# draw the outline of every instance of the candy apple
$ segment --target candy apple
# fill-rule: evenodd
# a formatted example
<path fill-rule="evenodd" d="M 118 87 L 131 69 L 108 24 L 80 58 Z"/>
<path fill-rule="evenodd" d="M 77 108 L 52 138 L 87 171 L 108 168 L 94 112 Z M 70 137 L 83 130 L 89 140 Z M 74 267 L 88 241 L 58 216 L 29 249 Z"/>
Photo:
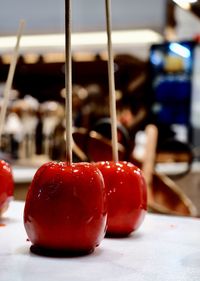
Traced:
<path fill-rule="evenodd" d="M 103 162 L 97 162 L 95 165 L 99 168 L 103 175 L 105 183 L 107 194 L 108 214 L 107 227 L 107 236 L 126 236 L 136 229 L 140 226 L 144 219 L 147 208 L 147 196 L 146 185 L 140 169 L 131 163 L 123 161 L 119 162 L 112 162 L 107 161 Z"/>
<path fill-rule="evenodd" d="M 8 208 L 10 200 L 12 199 L 13 195 L 14 185 L 13 181 L 13 177 L 11 168 L 9 164 L 3 160 L 0 160 L 0 215 Z"/>
<path fill-rule="evenodd" d="M 29 188 L 25 204 L 24 215 L 24 224 L 29 239 L 35 247 L 42 249 L 74 253 L 84 253 L 92 252 L 99 244 L 104 237 L 106 229 L 106 224 L 107 212 L 105 187 L 103 177 L 98 168 L 89 163 L 76 163 L 69 165 L 64 162 L 57 163 L 53 162 L 49 162 L 40 167 L 36 173 Z"/>

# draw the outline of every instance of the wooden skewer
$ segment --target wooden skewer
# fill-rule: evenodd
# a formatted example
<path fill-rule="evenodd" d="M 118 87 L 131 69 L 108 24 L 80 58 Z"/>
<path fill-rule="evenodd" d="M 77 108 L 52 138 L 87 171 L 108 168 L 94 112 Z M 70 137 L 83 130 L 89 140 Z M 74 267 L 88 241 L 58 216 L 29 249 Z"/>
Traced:
<path fill-rule="evenodd" d="M 111 29 L 112 31 L 111 24 L 111 4 L 110 0 L 105 0 L 106 12 L 106 16 L 107 34 L 107 38 L 108 58 L 108 67 L 109 87 L 109 99 L 110 109 L 111 121 L 112 141 L 112 146 L 113 160 L 118 163 L 118 146 L 117 129 L 117 125 L 116 104 L 115 86 L 114 69 L 114 63 L 112 46 Z"/>
<path fill-rule="evenodd" d="M 151 188 L 153 176 L 154 168 L 155 164 L 156 150 L 158 134 L 158 131 L 156 126 L 152 124 L 148 124 L 150 125 L 147 125 L 145 130 L 146 136 L 146 144 L 144 158 L 142 168 L 145 180 L 146 180 L 147 187 L 148 193 L 148 197 L 151 202 L 152 199 Z"/>
<path fill-rule="evenodd" d="M 71 41 L 71 0 L 65 0 L 65 85 L 66 93 L 65 104 L 66 124 L 66 158 L 68 165 L 72 165 L 72 68 Z"/>
<path fill-rule="evenodd" d="M 2 135 L 4 127 L 5 119 L 10 95 L 13 79 L 16 67 L 17 60 L 18 58 L 20 41 L 22 34 L 24 28 L 25 22 L 24 20 L 21 20 L 19 24 L 19 28 L 17 34 L 17 39 L 15 47 L 13 53 L 11 63 L 9 69 L 8 75 L 5 86 L 3 94 L 3 102 L 0 114 L 0 146 L 1 148 L 2 139 Z"/>

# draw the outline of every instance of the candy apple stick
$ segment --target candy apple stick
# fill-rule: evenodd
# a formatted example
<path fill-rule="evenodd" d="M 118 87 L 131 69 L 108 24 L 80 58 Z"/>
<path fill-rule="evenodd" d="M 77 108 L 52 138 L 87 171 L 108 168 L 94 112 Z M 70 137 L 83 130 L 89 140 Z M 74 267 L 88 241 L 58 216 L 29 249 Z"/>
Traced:
<path fill-rule="evenodd" d="M 106 197 L 104 181 L 101 173 L 95 165 L 91 163 L 72 163 L 72 107 L 71 98 L 72 90 L 71 67 L 71 0 L 65 0 L 66 48 L 66 66 L 65 70 L 66 88 L 66 111 L 67 161 L 57 163 L 53 161 L 43 164 L 37 172 L 32 182 L 26 198 L 24 213 L 24 224 L 28 237 L 32 244 L 31 251 L 37 254 L 42 252 L 46 255 L 60 256 L 76 256 L 91 253 L 102 240 L 105 234 L 107 214 L 106 209 Z M 37 193 L 41 191 L 38 187 L 39 183 L 42 190 L 42 195 Z M 91 219 L 88 221 L 88 213 Z"/>
<path fill-rule="evenodd" d="M 65 0 L 65 58 L 65 79 L 66 97 L 65 101 L 66 121 L 66 159 L 68 164 L 71 165 L 72 163 L 72 73 L 71 52 L 71 0 Z"/>
<path fill-rule="evenodd" d="M 148 197 L 151 202 L 152 199 L 151 188 L 155 162 L 156 152 L 157 140 L 158 136 L 158 132 L 157 127 L 152 124 L 148 124 L 150 125 L 147 125 L 145 130 L 146 134 L 146 142 L 145 153 L 142 168 L 144 176 L 146 181 L 148 194 Z"/>
<path fill-rule="evenodd" d="M 112 46 L 111 29 L 111 4 L 110 0 L 105 0 L 106 12 L 106 17 L 107 33 L 107 37 L 108 57 L 108 67 L 109 87 L 109 96 L 110 110 L 111 120 L 112 140 L 113 160 L 118 163 L 118 148 L 117 131 L 117 127 L 116 106 L 115 88 L 114 69 L 114 64 Z"/>
<path fill-rule="evenodd" d="M 17 39 L 14 51 L 13 52 L 12 58 L 9 70 L 8 76 L 4 90 L 3 95 L 3 102 L 0 114 L 0 147 L 1 145 L 2 137 L 2 133 L 4 128 L 5 118 L 7 110 L 10 94 L 11 89 L 14 75 L 17 61 L 19 50 L 20 41 L 22 33 L 24 28 L 25 22 L 24 20 L 21 20 L 19 24 L 19 27 L 17 35 Z"/>

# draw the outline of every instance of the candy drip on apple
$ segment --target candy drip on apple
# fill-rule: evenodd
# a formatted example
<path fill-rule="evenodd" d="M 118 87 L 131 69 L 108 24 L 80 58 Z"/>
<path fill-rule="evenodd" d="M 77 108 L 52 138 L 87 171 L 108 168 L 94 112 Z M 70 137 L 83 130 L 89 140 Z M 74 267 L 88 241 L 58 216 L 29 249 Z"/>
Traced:
<path fill-rule="evenodd" d="M 54 163 L 55 162 L 46 163 L 37 171 L 29 188 L 25 204 L 24 215 L 24 225 L 29 239 L 35 248 L 38 248 L 46 251 L 63 252 L 75 254 L 92 252 L 98 246 L 105 235 L 107 214 L 106 205 L 106 195 L 103 177 L 98 168 L 89 163 L 72 163 L 72 98 L 71 55 L 71 0 L 65 0 L 66 10 L 66 61 L 65 65 L 66 85 L 66 162 Z"/>
<path fill-rule="evenodd" d="M 114 161 L 97 162 L 96 165 L 99 168 L 103 175 L 106 188 L 107 196 L 108 211 L 107 228 L 107 236 L 128 236 L 132 232 L 139 228 L 143 221 L 147 210 L 147 199 L 146 184 L 143 177 L 141 170 L 131 163 L 123 161 L 114 162 Z"/>
<path fill-rule="evenodd" d="M 0 160 L 0 216 L 6 211 L 9 206 L 9 202 L 11 201 L 13 197 L 14 185 L 12 172 L 11 168 L 9 164 L 3 160 Z"/>

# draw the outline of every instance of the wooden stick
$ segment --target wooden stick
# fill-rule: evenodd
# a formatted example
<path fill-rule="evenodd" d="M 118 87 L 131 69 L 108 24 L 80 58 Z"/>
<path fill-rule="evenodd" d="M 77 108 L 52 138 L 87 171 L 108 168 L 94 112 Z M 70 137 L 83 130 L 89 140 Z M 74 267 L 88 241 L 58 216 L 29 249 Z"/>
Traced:
<path fill-rule="evenodd" d="M 158 134 L 158 130 L 156 126 L 152 124 L 148 124 L 145 129 L 146 137 L 146 145 L 145 150 L 143 163 L 142 168 L 144 176 L 147 186 L 148 196 L 150 202 L 152 200 L 152 196 L 151 189 L 153 175 L 155 163 L 156 153 L 157 142 Z"/>
<path fill-rule="evenodd" d="M 107 38 L 108 58 L 108 67 L 109 87 L 109 100 L 110 108 L 111 122 L 112 140 L 112 144 L 113 160 L 118 163 L 118 146 L 117 129 L 117 125 L 116 104 L 115 86 L 114 69 L 114 63 L 112 46 L 111 29 L 112 31 L 111 24 L 111 4 L 110 0 L 105 0 L 106 12 L 106 16 L 107 34 Z"/>
<path fill-rule="evenodd" d="M 8 75 L 5 86 L 3 94 L 3 101 L 1 110 L 0 115 L 0 146 L 1 148 L 2 139 L 2 135 L 4 127 L 5 119 L 8 105 L 9 101 L 12 84 L 16 66 L 17 61 L 18 57 L 20 41 L 22 33 L 24 28 L 25 22 L 24 20 L 21 20 L 19 24 L 19 28 L 17 34 L 17 39 L 15 47 L 13 53 L 11 63 L 9 69 Z"/>
<path fill-rule="evenodd" d="M 65 104 L 66 124 L 66 158 L 68 165 L 72 165 L 72 65 L 71 44 L 71 0 L 65 0 L 65 81 L 66 95 Z"/>

